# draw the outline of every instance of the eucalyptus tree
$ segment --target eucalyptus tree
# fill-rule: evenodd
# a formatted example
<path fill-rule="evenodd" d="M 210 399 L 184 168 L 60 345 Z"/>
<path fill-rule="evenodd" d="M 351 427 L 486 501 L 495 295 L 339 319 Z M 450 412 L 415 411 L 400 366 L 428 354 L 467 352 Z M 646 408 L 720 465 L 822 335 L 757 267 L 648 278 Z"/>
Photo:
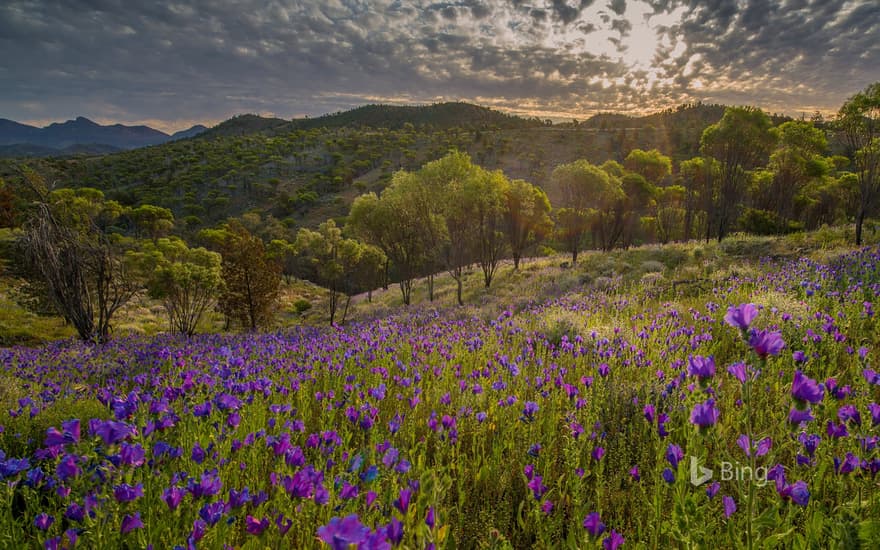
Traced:
<path fill-rule="evenodd" d="M 714 226 L 715 235 L 720 242 L 729 231 L 749 180 L 749 171 L 766 164 L 767 159 L 777 142 L 778 134 L 768 116 L 760 109 L 749 107 L 733 107 L 727 109 L 719 122 L 706 128 L 701 137 L 701 152 L 718 160 L 721 166 L 721 174 L 717 191 L 714 195 L 713 216 L 708 222 Z"/>
<path fill-rule="evenodd" d="M 873 213 L 880 195 L 880 82 L 875 82 L 862 91 L 849 98 L 840 109 L 835 125 L 847 149 L 847 153 L 852 160 L 858 180 L 858 210 L 856 216 L 856 245 L 862 245 L 862 231 L 865 218 Z"/>

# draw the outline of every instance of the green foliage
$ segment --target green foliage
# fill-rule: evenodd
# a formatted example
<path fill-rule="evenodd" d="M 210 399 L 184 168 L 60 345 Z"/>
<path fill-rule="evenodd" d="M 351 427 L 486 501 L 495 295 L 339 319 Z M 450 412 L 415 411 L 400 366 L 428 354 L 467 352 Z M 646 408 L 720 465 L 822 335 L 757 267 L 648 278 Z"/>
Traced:
<path fill-rule="evenodd" d="M 330 325 L 334 324 L 341 294 L 346 296 L 345 308 L 341 319 L 344 324 L 351 295 L 364 290 L 371 290 L 384 266 L 385 256 L 377 247 L 362 243 L 354 239 L 343 238 L 342 232 L 331 219 L 320 225 L 316 232 L 303 228 L 299 230 L 294 246 L 306 270 L 300 273 L 301 277 L 329 289 L 330 295 L 328 304 Z"/>
<path fill-rule="evenodd" d="M 19 399 L 27 398 L 32 385 L 27 381 L 9 376 L 3 376 L 1 382 L 4 389 L 0 391 L 0 425 L 4 428 L 0 435 L 0 446 L 8 456 L 25 456 L 42 447 L 47 428 L 60 427 L 62 422 L 74 419 L 79 419 L 83 427 L 87 426 L 90 418 L 106 419 L 111 417 L 111 411 L 96 399 L 72 396 L 59 398 L 44 404 L 36 403 L 40 413 L 32 419 L 28 409 L 13 417 L 9 412 L 20 410 Z"/>
<path fill-rule="evenodd" d="M 312 308 L 312 303 L 305 299 L 300 298 L 294 302 L 294 309 L 296 313 L 301 314 L 307 311 Z"/>
<path fill-rule="evenodd" d="M 796 222 L 784 220 L 775 212 L 750 208 L 746 208 L 743 212 L 739 220 L 739 225 L 744 231 L 755 234 L 760 235 L 782 234 L 794 232 L 803 229 L 802 225 Z"/>
<path fill-rule="evenodd" d="M 572 263 L 576 263 L 583 235 L 591 224 L 594 229 L 594 233 L 602 243 L 603 247 L 612 240 L 609 227 L 613 216 L 613 209 L 620 201 L 626 198 L 620 180 L 585 160 L 579 160 L 572 163 L 560 165 L 552 172 L 551 183 L 559 189 L 563 198 L 562 207 L 557 213 L 557 224 L 560 229 L 560 237 L 566 244 L 572 255 Z"/>
<path fill-rule="evenodd" d="M 129 214 L 137 228 L 143 235 L 155 240 L 170 233 L 174 226 L 174 216 L 170 209 L 145 204 L 131 210 Z"/>
<path fill-rule="evenodd" d="M 880 82 L 875 82 L 862 91 L 849 98 L 840 109 L 835 125 L 841 134 L 858 180 L 858 211 L 856 217 L 856 245 L 862 244 L 862 226 L 866 217 L 875 213 L 880 206 L 880 151 Z"/>
<path fill-rule="evenodd" d="M 551 207 L 549 199 L 543 190 L 522 180 L 512 180 L 503 187 L 505 231 L 513 257 L 515 269 L 519 267 L 520 258 L 526 250 L 537 245 L 551 233 L 553 228 L 553 223 L 550 217 Z"/>
<path fill-rule="evenodd" d="M 644 151 L 640 149 L 633 149 L 627 156 L 624 163 L 626 169 L 639 175 L 652 184 L 657 185 L 666 177 L 670 175 L 672 171 L 672 162 L 670 158 L 656 149 L 648 151 Z"/>
<path fill-rule="evenodd" d="M 25 274 L 40 283 L 36 288 L 42 290 L 58 312 L 75 327 L 81 339 L 98 342 L 107 340 L 112 328 L 111 321 L 116 312 L 135 296 L 142 284 L 138 271 L 129 262 L 124 252 L 134 246 L 132 240 L 117 233 L 112 225 L 122 215 L 122 207 L 114 201 L 106 200 L 100 190 L 87 188 L 57 190 L 41 195 L 30 212 L 16 244 L 22 252 Z M 38 177 L 33 177 L 32 186 L 38 192 L 46 187 Z"/>
<path fill-rule="evenodd" d="M 145 244 L 140 252 L 130 254 L 136 261 L 140 262 L 146 272 L 147 287 L 150 297 L 161 301 L 167 313 L 171 331 L 186 335 L 192 335 L 206 311 L 215 303 L 216 297 L 223 288 L 223 280 L 221 276 L 221 255 L 202 248 L 189 248 L 184 241 L 176 238 L 161 238 L 153 242 Z"/>
<path fill-rule="evenodd" d="M 392 275 L 399 283 L 405 304 L 410 304 L 413 280 L 432 264 L 435 257 L 435 247 L 443 230 L 442 219 L 426 206 L 427 197 L 422 191 L 422 184 L 415 174 L 402 171 L 395 173 L 390 186 L 383 191 L 380 198 L 372 193 L 360 196 L 354 201 L 348 220 L 352 232 L 368 243 L 378 247 L 390 261 L 392 268 Z"/>
<path fill-rule="evenodd" d="M 236 320 L 242 328 L 253 330 L 270 327 L 273 322 L 280 288 L 281 266 L 268 256 L 263 242 L 248 231 L 240 221 L 233 219 L 219 229 L 201 231 L 201 238 L 211 243 L 222 256 L 221 269 L 223 288 L 219 298 L 219 308 L 229 320 Z"/>
<path fill-rule="evenodd" d="M 714 197 L 709 223 L 715 225 L 719 241 L 726 235 L 735 216 L 736 209 L 741 202 L 746 183 L 748 179 L 747 172 L 765 163 L 769 154 L 778 141 L 779 133 L 772 125 L 771 119 L 760 109 L 748 107 L 727 108 L 721 120 L 705 130 L 701 139 L 701 151 L 704 155 L 714 157 L 721 165 L 721 174 Z"/>

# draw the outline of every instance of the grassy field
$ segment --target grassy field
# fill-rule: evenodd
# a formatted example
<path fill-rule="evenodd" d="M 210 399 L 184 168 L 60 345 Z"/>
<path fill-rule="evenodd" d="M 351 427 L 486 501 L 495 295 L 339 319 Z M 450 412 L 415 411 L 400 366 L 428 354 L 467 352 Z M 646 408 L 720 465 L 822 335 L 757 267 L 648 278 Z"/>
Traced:
<path fill-rule="evenodd" d="M 0 456 L 0 547 L 63 547 L 75 538 L 79 547 L 331 548 L 617 548 L 873 548 L 880 539 L 880 450 L 880 378 L 877 360 L 880 332 L 874 312 L 880 292 L 880 247 L 847 248 L 847 228 L 781 238 L 734 237 L 724 242 L 645 247 L 608 254 L 589 253 L 573 268 L 560 256 L 528 260 L 517 273 L 505 265 L 492 289 L 481 289 L 476 272 L 466 284 L 468 305 L 457 308 L 447 277 L 437 277 L 437 300 L 402 308 L 395 288 L 356 301 L 355 320 L 342 327 L 295 325 L 264 334 L 205 334 L 189 339 L 131 334 L 97 347 L 70 341 L 1 350 Z M 322 316 L 319 298 L 307 314 Z M 701 467 L 712 470 L 712 479 L 700 479 Z"/>

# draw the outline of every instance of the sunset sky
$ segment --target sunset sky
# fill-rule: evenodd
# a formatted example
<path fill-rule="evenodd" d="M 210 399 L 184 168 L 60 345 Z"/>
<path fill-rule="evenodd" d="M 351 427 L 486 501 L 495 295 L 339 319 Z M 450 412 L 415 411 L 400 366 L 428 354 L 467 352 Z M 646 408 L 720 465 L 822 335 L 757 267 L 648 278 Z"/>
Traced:
<path fill-rule="evenodd" d="M 880 0 L 502 0 L 442 2 L 385 0 L 324 0 L 149 2 L 127 0 L 4 0 L 0 5 L 0 117 L 41 125 L 82 115 L 99 122 L 145 123 L 169 132 L 198 123 L 212 124 L 239 113 L 256 113 L 287 118 L 328 113 L 368 103 L 415 104 L 454 100 L 468 101 L 514 113 L 557 119 L 584 119 L 598 112 L 646 113 L 692 101 L 758 105 L 769 111 L 791 114 L 832 113 L 849 96 L 880 78 Z"/>

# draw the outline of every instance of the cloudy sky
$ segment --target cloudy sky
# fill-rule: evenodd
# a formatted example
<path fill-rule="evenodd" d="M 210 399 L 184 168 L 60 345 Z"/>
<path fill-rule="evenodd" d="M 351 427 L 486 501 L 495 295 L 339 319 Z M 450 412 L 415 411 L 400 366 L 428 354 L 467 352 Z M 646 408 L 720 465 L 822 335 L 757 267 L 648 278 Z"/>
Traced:
<path fill-rule="evenodd" d="M 142 0 L 2 0 L 0 10 L 0 117 L 41 124 L 82 115 L 100 122 L 146 123 L 170 132 L 198 122 L 211 124 L 245 111 L 287 118 L 332 112 L 367 103 L 409 104 L 451 100 L 469 101 L 511 112 L 556 119 L 584 118 L 601 111 L 645 113 L 691 101 L 758 105 L 770 111 L 792 114 L 835 111 L 847 97 L 880 79 L 880 0 L 506 0 L 410 1 L 394 0 L 200 0 L 180 3 Z"/>

